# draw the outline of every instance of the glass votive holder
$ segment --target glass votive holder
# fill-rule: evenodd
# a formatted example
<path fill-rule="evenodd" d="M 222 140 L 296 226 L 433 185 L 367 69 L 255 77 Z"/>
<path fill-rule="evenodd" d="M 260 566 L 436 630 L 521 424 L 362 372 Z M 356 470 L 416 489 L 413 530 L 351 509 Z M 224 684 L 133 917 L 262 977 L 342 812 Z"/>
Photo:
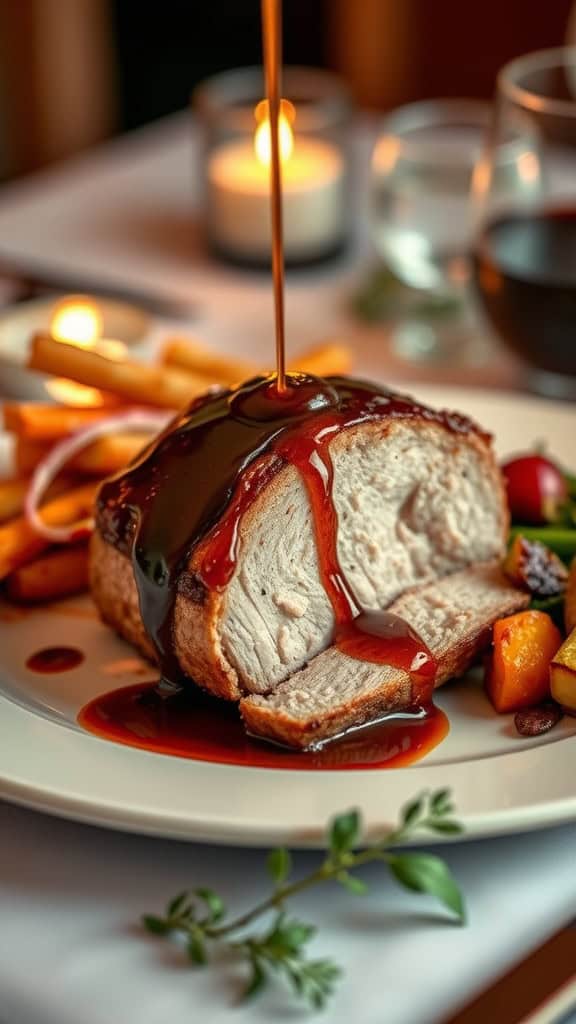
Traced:
<path fill-rule="evenodd" d="M 236 263 L 264 266 L 270 263 L 271 243 L 270 208 L 270 128 L 261 67 L 235 69 L 219 74 L 199 85 L 192 98 L 202 135 L 202 163 L 205 224 L 208 243 L 215 253 Z M 286 67 L 283 74 L 283 99 L 280 126 L 283 196 L 284 246 L 286 264 L 292 266 L 325 260 L 343 251 L 351 229 L 349 196 L 351 99 L 345 85 L 334 74 L 316 69 Z"/>

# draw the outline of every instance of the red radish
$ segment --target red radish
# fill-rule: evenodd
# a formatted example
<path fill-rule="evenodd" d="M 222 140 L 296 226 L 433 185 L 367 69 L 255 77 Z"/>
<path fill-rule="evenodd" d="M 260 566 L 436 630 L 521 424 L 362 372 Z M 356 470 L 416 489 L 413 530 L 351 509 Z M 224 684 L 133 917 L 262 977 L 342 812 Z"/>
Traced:
<path fill-rule="evenodd" d="M 154 434 L 166 427 L 173 415 L 158 411 L 132 409 L 93 424 L 71 435 L 55 446 L 40 463 L 33 474 L 25 501 L 25 515 L 29 524 L 36 533 L 53 543 L 65 544 L 78 540 L 90 534 L 93 527 L 92 520 L 86 520 L 67 526 L 50 526 L 43 521 L 39 512 L 40 505 L 46 490 L 72 456 L 102 436 L 118 433 L 125 430 L 134 430 Z"/>
<path fill-rule="evenodd" d="M 511 516 L 513 521 L 536 525 L 555 521 L 561 507 L 568 499 L 568 486 L 565 478 L 557 466 L 544 456 L 537 454 L 530 454 L 515 458 L 503 464 L 502 471 L 506 485 Z"/>

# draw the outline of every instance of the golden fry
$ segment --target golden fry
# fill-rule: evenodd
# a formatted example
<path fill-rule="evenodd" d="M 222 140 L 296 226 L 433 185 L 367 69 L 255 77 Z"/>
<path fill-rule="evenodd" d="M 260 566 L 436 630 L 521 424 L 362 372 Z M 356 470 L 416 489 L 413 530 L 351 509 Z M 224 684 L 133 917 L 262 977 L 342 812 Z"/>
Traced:
<path fill-rule="evenodd" d="M 111 415 L 110 408 L 97 408 L 71 407 L 51 404 L 35 403 L 5 403 L 3 407 L 4 423 L 5 430 L 31 441 L 56 442 L 73 433 L 102 420 Z"/>
<path fill-rule="evenodd" d="M 6 580 L 6 589 L 8 597 L 14 601 L 24 603 L 37 603 L 59 599 L 87 590 L 89 584 L 88 561 L 88 549 L 86 545 L 77 545 L 70 547 L 53 550 L 14 571 Z"/>
<path fill-rule="evenodd" d="M 21 516 L 0 527 L 0 579 L 4 579 L 8 575 L 35 558 L 49 547 L 50 543 L 34 531 L 24 517 Z M 50 525 L 68 525 L 91 515 L 98 484 L 90 482 L 48 502 L 42 509 L 42 517 Z"/>
<path fill-rule="evenodd" d="M 103 477 L 126 467 L 139 453 L 150 440 L 151 436 L 142 432 L 135 432 L 101 437 L 73 456 L 67 465 L 66 469 L 83 475 Z M 47 456 L 51 446 L 18 438 L 15 447 L 15 459 L 18 472 L 24 475 L 32 473 L 43 458 Z"/>
<path fill-rule="evenodd" d="M 165 366 L 176 366 L 196 374 L 207 377 L 211 381 L 219 381 L 226 384 L 233 384 L 249 378 L 258 373 L 258 367 L 247 361 L 238 360 L 213 352 L 195 339 L 171 338 L 166 343 L 162 352 L 162 361 Z"/>
<path fill-rule="evenodd" d="M 29 369 L 71 379 L 82 384 L 107 391 L 133 403 L 178 410 L 187 405 L 191 399 L 205 391 L 211 381 L 180 368 L 114 360 L 95 350 L 89 350 L 57 341 L 47 334 L 37 333 L 33 339 L 28 364 Z"/>
<path fill-rule="evenodd" d="M 29 484 L 28 480 L 21 478 L 12 479 L 0 481 L 0 524 L 19 515 L 23 510 L 25 498 Z"/>
<path fill-rule="evenodd" d="M 298 371 L 316 376 L 345 375 L 351 370 L 353 361 L 352 352 L 349 346 L 336 342 L 325 342 L 305 350 L 291 360 L 289 364 L 289 370 Z"/>

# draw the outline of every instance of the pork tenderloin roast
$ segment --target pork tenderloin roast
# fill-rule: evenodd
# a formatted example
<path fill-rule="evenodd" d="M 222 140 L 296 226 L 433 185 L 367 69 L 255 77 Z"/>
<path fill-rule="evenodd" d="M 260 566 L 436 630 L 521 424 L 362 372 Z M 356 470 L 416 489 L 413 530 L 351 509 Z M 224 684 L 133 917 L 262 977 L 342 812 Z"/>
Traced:
<path fill-rule="evenodd" d="M 276 430 L 261 421 L 249 463 L 239 458 L 241 430 L 248 430 L 247 417 L 235 412 L 234 433 L 227 434 L 227 483 L 198 526 L 197 511 L 187 544 L 181 545 L 171 582 L 174 593 L 164 631 L 178 673 L 218 696 L 239 702 L 248 730 L 298 746 L 329 736 L 385 710 L 410 704 L 410 679 L 404 672 L 353 660 L 331 647 L 335 632 L 335 615 L 322 572 L 319 532 L 323 527 L 298 458 L 290 456 L 293 425 Z M 524 606 L 526 597 L 503 581 L 496 564 L 504 552 L 508 523 L 504 489 L 488 436 L 462 416 L 435 412 L 406 398 L 357 382 L 330 380 L 323 385 L 337 393 L 339 405 L 310 410 L 297 421 L 300 432 L 305 421 L 308 442 L 314 425 L 314 444 L 322 435 L 323 459 L 329 459 L 331 499 L 337 518 L 336 558 L 360 608 L 394 610 L 414 626 L 439 658 L 438 683 L 468 667 L 496 618 Z M 102 486 L 91 553 L 92 593 L 104 619 L 148 657 L 158 657 L 158 638 L 147 621 L 157 591 L 142 591 L 142 564 L 150 565 L 151 539 L 143 562 L 140 526 L 167 488 L 171 488 L 174 528 L 183 531 L 188 503 L 196 509 L 202 489 L 214 489 L 212 474 L 222 475 L 222 433 L 236 392 L 193 405 L 129 471 Z M 226 575 L 214 582 L 214 547 L 223 561 L 221 536 L 228 530 L 234 542 Z M 185 435 L 186 457 L 163 473 L 163 459 Z M 162 580 L 167 573 L 163 560 L 149 575 Z M 229 509 L 240 509 L 231 528 Z"/>

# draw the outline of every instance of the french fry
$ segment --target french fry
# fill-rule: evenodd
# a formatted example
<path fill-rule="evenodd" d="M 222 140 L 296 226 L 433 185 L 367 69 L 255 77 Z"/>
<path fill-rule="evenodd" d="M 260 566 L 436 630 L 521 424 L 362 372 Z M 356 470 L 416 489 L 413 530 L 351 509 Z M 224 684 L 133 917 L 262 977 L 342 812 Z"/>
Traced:
<path fill-rule="evenodd" d="M 67 470 L 90 476 L 106 476 L 126 467 L 139 453 L 151 439 L 151 435 L 141 432 L 103 436 L 72 457 L 67 465 Z M 14 455 L 17 470 L 21 475 L 31 474 L 49 452 L 51 446 L 35 441 L 29 441 L 24 438 L 17 438 Z"/>
<path fill-rule="evenodd" d="M 350 347 L 338 342 L 325 342 L 305 350 L 290 361 L 288 369 L 321 377 L 332 375 L 343 375 L 348 373 L 352 367 L 353 359 Z"/>
<path fill-rule="evenodd" d="M 49 545 L 48 541 L 33 530 L 25 518 L 21 516 L 0 527 L 0 579 L 3 579 L 44 552 Z M 68 525 L 84 518 L 91 513 L 98 484 L 92 481 L 48 502 L 42 509 L 42 517 L 50 525 Z"/>
<path fill-rule="evenodd" d="M 253 376 L 261 371 L 255 364 L 214 353 L 194 339 L 172 338 L 164 346 L 162 360 L 165 366 L 177 366 L 195 373 L 218 379 L 225 383 L 235 383 Z M 320 376 L 345 374 L 352 368 L 352 353 L 349 347 L 339 342 L 324 342 L 305 350 L 291 360 L 288 369 Z"/>
<path fill-rule="evenodd" d="M 110 392 L 131 402 L 176 410 L 183 408 L 196 396 L 204 391 L 211 382 L 216 382 L 173 366 L 163 366 L 110 359 L 96 350 L 89 350 L 55 340 L 48 334 L 39 332 L 33 338 L 28 363 L 28 369 L 71 379 L 79 383 Z"/>
<path fill-rule="evenodd" d="M 14 478 L 0 481 L 0 524 L 19 515 L 24 507 L 24 502 L 29 483 L 25 478 Z"/>
<path fill-rule="evenodd" d="M 29 484 L 29 480 L 23 477 L 14 478 L 0 481 L 0 523 L 4 523 L 16 517 L 22 513 Z M 72 488 L 73 484 L 68 476 L 62 475 L 52 482 L 46 494 L 44 503 Z"/>
<path fill-rule="evenodd" d="M 56 549 L 47 553 L 19 568 L 9 575 L 6 581 L 6 591 L 9 599 L 19 603 L 36 603 L 54 600 L 87 590 L 89 582 L 88 563 L 88 545 L 76 545 L 68 548 Z"/>
<path fill-rule="evenodd" d="M 100 421 L 110 415 L 110 408 L 87 408 L 38 403 L 7 403 L 3 405 L 4 429 L 32 441 L 55 442 L 75 432 Z"/>
<path fill-rule="evenodd" d="M 179 367 L 188 371 L 223 383 L 232 384 L 249 378 L 258 373 L 258 369 L 254 364 L 215 353 L 193 338 L 180 338 L 176 337 L 168 339 L 162 351 L 161 360 L 164 365 Z"/>

